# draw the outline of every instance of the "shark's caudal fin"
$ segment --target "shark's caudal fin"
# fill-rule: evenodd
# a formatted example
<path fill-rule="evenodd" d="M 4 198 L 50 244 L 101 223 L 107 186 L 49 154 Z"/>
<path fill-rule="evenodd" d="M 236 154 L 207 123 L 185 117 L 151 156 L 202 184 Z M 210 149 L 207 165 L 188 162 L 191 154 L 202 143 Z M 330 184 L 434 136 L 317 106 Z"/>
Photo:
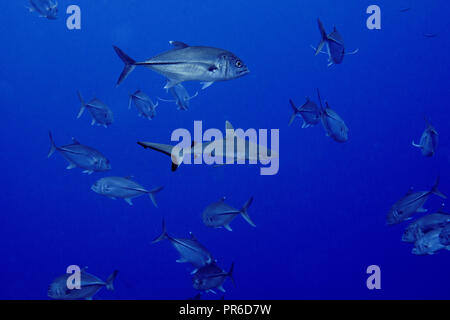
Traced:
<path fill-rule="evenodd" d="M 317 55 L 321 52 L 323 48 L 326 43 L 327 39 L 327 35 L 324 27 L 319 18 L 318 21 L 318 25 L 321 35 L 321 40 L 319 44 L 316 49 L 315 55 Z"/>
<path fill-rule="evenodd" d="M 162 241 L 166 239 L 168 239 L 168 234 L 166 230 L 165 220 L 163 218 L 162 223 L 162 231 L 161 235 L 154 240 L 153 239 L 152 243 L 156 243 Z"/>
<path fill-rule="evenodd" d="M 48 153 L 48 158 L 55 152 L 57 148 L 54 142 L 51 131 L 49 131 L 49 136 L 51 145 Z"/>
<path fill-rule="evenodd" d="M 290 126 L 295 119 L 297 115 L 298 111 L 298 110 L 294 103 L 290 98 L 289 100 L 290 104 L 293 110 L 293 113 L 288 124 Z"/>
<path fill-rule="evenodd" d="M 155 207 L 158 207 L 156 200 L 154 195 L 160 191 L 165 187 L 161 186 L 156 188 L 155 188 L 149 191 L 148 194 L 153 203 Z"/>
<path fill-rule="evenodd" d="M 447 196 L 442 193 L 438 190 L 439 183 L 440 181 L 440 177 L 438 176 L 434 185 L 432 188 L 431 192 L 436 195 L 444 199 L 447 199 Z"/>
<path fill-rule="evenodd" d="M 256 226 L 251 219 L 248 214 L 247 211 L 253 200 L 253 197 L 251 197 L 244 205 L 240 211 L 240 212 L 242 216 L 251 226 L 256 227 Z"/>
<path fill-rule="evenodd" d="M 77 94 L 81 104 L 80 110 L 77 116 L 77 119 L 80 118 L 84 111 L 86 106 L 84 101 L 82 97 L 80 92 L 78 91 L 77 90 Z"/>
<path fill-rule="evenodd" d="M 116 86 L 119 86 L 122 81 L 125 80 L 128 75 L 135 69 L 136 65 L 136 61 L 131 58 L 126 54 L 119 48 L 115 46 L 113 46 L 114 49 L 117 54 L 124 63 L 125 65 L 123 70 L 118 79 Z"/>
<path fill-rule="evenodd" d="M 113 283 L 118 273 L 118 270 L 114 270 L 112 274 L 107 278 L 106 283 L 106 289 L 110 290 L 114 290 L 114 288 Z"/>

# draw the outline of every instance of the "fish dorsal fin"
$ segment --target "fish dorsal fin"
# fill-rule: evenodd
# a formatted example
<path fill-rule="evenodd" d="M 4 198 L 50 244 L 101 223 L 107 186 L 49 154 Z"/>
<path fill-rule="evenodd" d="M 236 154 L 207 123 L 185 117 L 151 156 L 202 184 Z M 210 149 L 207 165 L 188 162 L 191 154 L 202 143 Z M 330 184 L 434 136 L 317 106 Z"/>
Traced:
<path fill-rule="evenodd" d="M 189 47 L 190 46 L 182 42 L 178 41 L 169 41 L 170 44 L 174 46 L 174 49 L 181 49 Z"/>
<path fill-rule="evenodd" d="M 128 180 L 132 180 L 133 177 L 134 179 L 134 176 L 132 175 L 127 176 L 123 177 Z"/>
<path fill-rule="evenodd" d="M 189 232 L 189 233 L 191 240 L 197 241 L 197 239 L 192 232 Z"/>
<path fill-rule="evenodd" d="M 80 143 L 76 138 L 72 137 L 72 140 L 73 144 L 80 145 Z"/>

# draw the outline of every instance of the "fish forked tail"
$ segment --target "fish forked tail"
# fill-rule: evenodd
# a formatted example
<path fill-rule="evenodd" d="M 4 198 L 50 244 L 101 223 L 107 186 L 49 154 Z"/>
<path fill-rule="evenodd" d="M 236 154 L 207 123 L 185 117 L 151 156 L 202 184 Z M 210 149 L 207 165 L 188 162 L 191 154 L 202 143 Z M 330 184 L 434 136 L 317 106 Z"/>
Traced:
<path fill-rule="evenodd" d="M 57 148 L 55 143 L 54 142 L 51 131 L 49 131 L 49 136 L 51 145 L 48 153 L 47 157 L 50 158 L 52 154 L 56 151 Z"/>
<path fill-rule="evenodd" d="M 236 287 L 235 281 L 233 277 L 234 266 L 234 262 L 232 262 L 230 269 L 227 275 L 229 278 L 230 276 L 230 279 L 235 287 Z"/>
<path fill-rule="evenodd" d="M 295 119 L 297 115 L 298 111 L 298 110 L 293 101 L 291 100 L 293 99 L 289 99 L 290 104 L 293 110 L 293 113 L 289 121 L 288 126 L 290 126 Z"/>
<path fill-rule="evenodd" d="M 107 278 L 106 283 L 106 289 L 110 290 L 114 290 L 114 288 L 113 283 L 118 273 L 118 270 L 114 270 L 112 274 Z"/>
<path fill-rule="evenodd" d="M 164 240 L 169 238 L 166 228 L 165 221 L 163 218 L 162 223 L 162 231 L 161 235 L 152 241 L 152 243 L 156 243 Z"/>
<path fill-rule="evenodd" d="M 316 56 L 321 52 L 323 48 L 326 43 L 327 39 L 327 35 L 324 27 L 320 19 L 317 19 L 318 23 L 318 25 L 321 35 L 321 40 L 319 44 L 316 49 L 315 54 Z"/>
<path fill-rule="evenodd" d="M 244 205 L 240 211 L 240 212 L 242 216 L 251 226 L 256 227 L 256 226 L 251 219 L 248 214 L 247 211 L 253 200 L 253 195 Z"/>
<path fill-rule="evenodd" d="M 77 90 L 77 94 L 81 104 L 80 110 L 77 116 L 77 119 L 81 117 L 86 107 L 86 105 L 82 97 L 80 92 L 78 91 Z"/>
<path fill-rule="evenodd" d="M 444 199 L 447 199 L 447 196 L 445 195 L 441 192 L 440 192 L 438 188 L 440 180 L 440 177 L 438 176 L 434 185 L 431 190 L 431 194 L 432 193 Z"/>
<path fill-rule="evenodd" d="M 113 46 L 114 49 L 117 54 L 124 63 L 125 65 L 123 70 L 119 77 L 119 78 L 116 84 L 116 87 L 119 86 L 122 81 L 125 80 L 128 75 L 135 69 L 136 65 L 136 61 L 131 58 L 126 54 L 119 48 L 115 46 Z"/>
<path fill-rule="evenodd" d="M 158 206 L 154 195 L 160 191 L 165 187 L 161 186 L 158 186 L 160 187 L 157 187 L 149 191 L 148 190 L 148 194 L 153 203 L 156 208 L 158 208 Z"/>

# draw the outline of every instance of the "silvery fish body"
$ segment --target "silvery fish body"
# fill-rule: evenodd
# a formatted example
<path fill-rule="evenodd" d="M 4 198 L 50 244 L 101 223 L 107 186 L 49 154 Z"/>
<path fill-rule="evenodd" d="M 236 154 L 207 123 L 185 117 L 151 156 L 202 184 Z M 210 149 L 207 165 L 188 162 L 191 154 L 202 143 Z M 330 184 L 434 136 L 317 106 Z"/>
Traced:
<path fill-rule="evenodd" d="M 206 226 L 213 228 L 219 228 L 223 227 L 228 230 L 232 231 L 230 224 L 237 215 L 241 215 L 249 224 L 255 227 L 254 223 L 251 220 L 247 213 L 247 209 L 251 204 L 253 200 L 253 196 L 246 202 L 241 210 L 238 210 L 232 207 L 225 203 L 225 196 L 218 201 L 211 204 L 204 210 L 203 215 L 203 221 Z"/>
<path fill-rule="evenodd" d="M 123 177 L 111 176 L 109 177 L 101 178 L 92 185 L 91 189 L 95 192 L 113 199 L 117 198 L 121 198 L 125 200 L 128 204 L 133 205 L 131 200 L 136 197 L 140 196 L 144 194 L 148 194 L 156 208 L 157 206 L 156 201 L 154 197 L 154 194 L 162 190 L 163 187 L 158 187 L 149 191 L 139 184 L 134 181 L 129 177 Z"/>
<path fill-rule="evenodd" d="M 322 110 L 321 115 L 322 123 L 328 136 L 337 142 L 342 143 L 348 141 L 348 128 L 345 123 L 339 115 L 333 110 L 329 108 L 328 103 L 326 103 L 326 108 Z"/>
<path fill-rule="evenodd" d="M 414 192 L 410 191 L 402 198 L 395 203 L 391 208 L 387 215 L 387 224 L 396 224 L 406 220 L 409 220 L 414 213 L 419 212 L 424 212 L 428 211 L 422 207 L 426 201 L 431 194 L 434 194 L 441 197 L 445 199 L 447 197 L 438 190 L 439 178 L 437 178 L 436 182 L 430 191 L 426 191 Z"/>
<path fill-rule="evenodd" d="M 202 46 L 190 46 L 184 43 L 177 41 L 170 41 L 174 49 L 159 54 L 150 59 L 141 62 L 137 62 L 124 53 L 122 50 L 114 46 L 114 49 L 125 65 L 124 69 L 118 80 L 117 86 L 133 71 L 136 66 L 144 66 L 166 77 L 169 81 L 164 88 L 168 89 L 184 81 L 200 81 L 205 82 L 204 89 L 216 81 L 223 81 L 237 78 L 243 76 L 249 72 L 242 60 L 232 53 L 226 50 L 217 48 Z"/>
<path fill-rule="evenodd" d="M 69 289 L 67 283 L 68 278 L 73 274 L 65 274 L 57 278 L 49 285 L 48 292 L 48 296 L 54 299 L 72 300 L 77 299 L 85 299 L 90 300 L 101 288 L 105 287 L 109 290 L 114 290 L 113 283 L 114 280 L 117 275 L 118 271 L 114 271 L 108 278 L 106 282 L 91 274 L 90 274 L 83 269 L 82 268 L 80 276 L 81 278 L 80 289 Z"/>
<path fill-rule="evenodd" d="M 84 173 L 90 174 L 94 172 L 99 172 L 111 170 L 111 166 L 109 161 L 103 154 L 96 150 L 90 147 L 80 144 L 77 140 L 73 139 L 73 144 L 57 147 L 55 144 L 51 132 L 49 132 L 50 142 L 51 140 L 51 146 L 48 155 L 49 158 L 56 150 L 70 163 L 67 169 L 72 169 L 78 167 L 84 169 Z"/>
<path fill-rule="evenodd" d="M 178 105 L 178 109 L 183 110 L 188 110 L 190 106 L 190 100 L 198 94 L 198 93 L 191 97 L 188 93 L 184 86 L 181 84 L 177 84 L 169 89 L 169 92 L 174 96 L 176 104 Z"/>
<path fill-rule="evenodd" d="M 289 122 L 289 126 L 294 120 L 296 116 L 301 116 L 303 120 L 302 128 L 306 128 L 310 127 L 319 123 L 321 118 L 319 109 L 317 105 L 308 98 L 307 98 L 306 102 L 298 109 L 290 98 L 290 104 L 293 110 L 293 113 Z"/>
<path fill-rule="evenodd" d="M 181 256 L 177 261 L 179 263 L 188 263 L 192 264 L 196 268 L 200 268 L 212 263 L 215 261 L 209 251 L 190 233 L 190 239 L 175 238 L 170 236 L 167 232 L 164 220 L 163 221 L 163 230 L 160 236 L 152 242 L 155 243 L 165 240 L 169 240 L 173 246 Z M 193 271 L 196 272 L 197 269 Z"/>
<path fill-rule="evenodd" d="M 30 5 L 29 9 L 31 12 L 35 11 L 42 17 L 44 17 L 50 20 L 53 20 L 58 18 L 58 7 L 57 9 L 58 4 L 57 1 L 53 0 L 30 0 Z"/>
<path fill-rule="evenodd" d="M 450 223 L 443 228 L 439 236 L 440 243 L 446 246 L 450 246 Z"/>
<path fill-rule="evenodd" d="M 150 120 L 154 118 L 156 114 L 156 107 L 158 106 L 158 102 L 155 104 L 153 103 L 148 95 L 143 92 L 139 90 L 136 91 L 136 92 L 130 95 L 129 104 L 129 110 L 131 107 L 131 102 L 133 102 L 138 111 L 139 116 L 141 116 Z"/>
<path fill-rule="evenodd" d="M 213 289 L 218 289 L 223 292 L 225 292 L 223 285 L 227 277 L 230 277 L 234 283 L 232 276 L 234 267 L 234 262 L 231 266 L 229 272 L 224 271 L 214 263 L 199 269 L 193 276 L 192 281 L 194 289 L 201 291 L 211 292 L 215 293 Z"/>
<path fill-rule="evenodd" d="M 450 215 L 445 213 L 439 212 L 440 213 L 435 213 L 424 216 L 420 218 L 413 222 L 407 227 L 402 236 L 402 241 L 409 242 L 415 242 L 419 238 L 421 234 L 424 234 L 434 229 L 441 228 L 450 222 Z"/>
<path fill-rule="evenodd" d="M 415 246 L 412 250 L 412 253 L 416 255 L 431 255 L 440 250 L 447 248 L 447 250 L 450 250 L 450 246 L 446 246 L 441 243 L 439 236 L 443 228 L 439 228 L 433 230 L 426 233 L 415 242 Z"/>
<path fill-rule="evenodd" d="M 93 119 L 92 120 L 91 125 L 97 124 L 105 127 L 105 128 L 112 124 L 114 120 L 113 118 L 113 114 L 110 108 L 105 104 L 96 98 L 93 99 L 87 103 L 85 103 L 80 93 L 78 91 L 78 95 L 81 103 L 81 107 L 79 112 L 76 118 L 80 118 L 86 108 L 87 108 Z"/>
<path fill-rule="evenodd" d="M 438 134 L 435 128 L 427 121 L 427 127 L 423 133 L 420 140 L 419 144 L 416 144 L 413 140 L 412 145 L 414 146 L 421 149 L 422 155 L 426 156 L 427 157 L 431 157 L 434 155 L 438 145 Z"/>

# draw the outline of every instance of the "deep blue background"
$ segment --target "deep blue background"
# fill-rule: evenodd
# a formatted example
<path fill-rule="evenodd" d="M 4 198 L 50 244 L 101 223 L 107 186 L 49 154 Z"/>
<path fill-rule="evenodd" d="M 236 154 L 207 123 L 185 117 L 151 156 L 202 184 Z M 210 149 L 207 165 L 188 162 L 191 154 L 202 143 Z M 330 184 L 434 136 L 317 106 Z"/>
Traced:
<path fill-rule="evenodd" d="M 152 1 L 60 0 L 60 19 L 51 22 L 26 11 L 27 1 L 1 1 L 0 95 L 2 106 L 0 121 L 1 173 L 0 208 L 0 299 L 47 299 L 47 285 L 70 264 L 87 265 L 90 272 L 104 279 L 114 269 L 120 270 L 114 293 L 102 289 L 95 299 L 183 299 L 193 296 L 188 265 L 174 263 L 178 256 L 168 242 L 151 245 L 151 240 L 159 234 L 163 215 L 172 236 L 185 237 L 190 230 L 211 250 L 225 270 L 235 260 L 235 289 L 227 279 L 225 299 L 311 299 L 450 298 L 450 253 L 444 250 L 433 256 L 415 256 L 410 253 L 412 246 L 400 241 L 404 224 L 388 228 L 384 220 L 389 207 L 413 185 L 417 191 L 430 188 L 439 173 L 442 191 L 450 195 L 449 58 L 449 1 L 324 1 L 184 1 L 174 0 Z M 110 46 L 116 44 L 139 61 L 170 48 L 169 39 L 228 49 L 243 59 L 252 73 L 236 80 L 214 84 L 193 100 L 189 112 L 177 111 L 174 104 L 161 103 L 154 121 L 138 118 L 135 109 L 127 110 L 127 93 L 140 88 L 152 97 L 165 96 L 163 76 L 139 67 L 117 90 L 114 86 L 123 65 Z M 172 130 L 182 127 L 192 130 L 194 120 L 203 120 L 204 128 L 222 128 L 228 119 L 238 128 L 280 128 L 280 170 L 277 176 L 260 176 L 258 166 L 183 166 L 172 174 L 168 157 L 135 145 L 137 140 L 169 143 Z M 90 185 L 105 174 L 83 175 L 79 169 L 65 170 L 67 164 L 59 154 L 47 159 L 49 128 L 58 145 L 70 143 L 72 135 L 82 143 L 98 148 L 112 161 L 112 175 L 134 175 L 136 180 L 148 188 L 163 184 L 165 188 L 157 197 L 159 208 L 155 209 L 147 197 L 136 198 L 132 207 L 120 200 L 114 201 L 91 192 Z M 350 130 L 347 144 L 339 144 L 326 137 L 321 126 L 303 130 L 299 119 L 289 128 L 287 124 L 291 113 L 288 98 L 301 105 L 306 94 L 316 99 L 315 87 L 346 122 Z M 201 213 L 208 204 L 226 195 L 228 203 L 239 208 L 252 195 L 256 198 L 248 211 L 258 228 L 251 228 L 241 217 L 232 222 L 233 232 L 206 228 L 201 221 Z M 318 16 L 329 31 L 335 24 L 345 39 L 348 52 L 359 47 L 359 54 L 346 57 L 342 65 L 327 68 L 326 55 L 315 57 L 310 46 L 319 43 Z M 76 120 L 79 104 L 75 90 L 80 90 L 86 100 L 96 96 L 112 108 L 116 121 L 110 128 L 91 127 L 88 114 Z M 440 146 L 436 157 L 427 160 L 411 144 L 412 139 L 418 140 L 425 126 L 423 118 L 426 114 L 440 133 Z M 69 31 L 65 24 L 65 7 L 77 3 L 82 9 L 82 31 Z M 373 263 L 382 267 L 382 290 L 370 291 L 366 288 L 366 268 Z M 376 3 L 382 8 L 382 30 L 366 29 L 366 7 Z M 442 200 L 432 196 L 425 207 L 436 211 Z M 198 82 L 185 84 L 192 94 L 199 88 Z M 422 33 L 438 33 L 437 38 L 424 38 Z M 404 14 L 398 11 L 405 7 L 413 8 Z M 209 293 L 206 298 L 220 298 Z"/>

